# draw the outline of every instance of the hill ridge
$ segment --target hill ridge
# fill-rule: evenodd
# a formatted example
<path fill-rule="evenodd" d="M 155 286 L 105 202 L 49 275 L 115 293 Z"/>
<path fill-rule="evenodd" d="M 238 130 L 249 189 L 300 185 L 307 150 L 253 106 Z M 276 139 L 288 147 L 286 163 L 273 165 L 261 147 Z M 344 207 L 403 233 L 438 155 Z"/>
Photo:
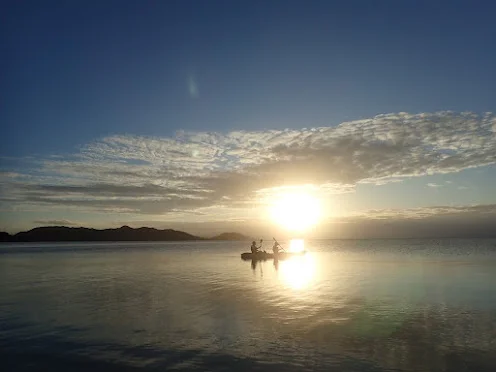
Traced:
<path fill-rule="evenodd" d="M 99 229 L 83 227 L 53 226 L 46 226 L 36 227 L 27 231 L 19 232 L 13 235 L 4 232 L 0 232 L 0 242 L 49 242 L 72 241 L 183 241 L 206 240 L 204 238 L 187 233 L 182 231 L 170 229 L 158 229 L 151 227 L 145 227 L 133 228 L 125 225 L 117 228 Z"/>

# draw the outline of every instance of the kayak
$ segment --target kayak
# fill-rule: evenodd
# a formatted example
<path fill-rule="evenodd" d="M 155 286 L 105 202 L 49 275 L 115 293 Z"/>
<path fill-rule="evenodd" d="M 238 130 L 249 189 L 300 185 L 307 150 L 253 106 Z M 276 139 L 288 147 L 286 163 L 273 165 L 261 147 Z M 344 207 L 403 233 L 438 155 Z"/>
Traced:
<path fill-rule="evenodd" d="M 302 251 L 300 252 L 280 252 L 277 254 L 270 253 L 266 252 L 259 252 L 255 253 L 247 252 L 241 254 L 241 258 L 244 260 L 269 260 L 267 259 L 283 260 L 291 257 L 304 255 L 307 251 Z"/>

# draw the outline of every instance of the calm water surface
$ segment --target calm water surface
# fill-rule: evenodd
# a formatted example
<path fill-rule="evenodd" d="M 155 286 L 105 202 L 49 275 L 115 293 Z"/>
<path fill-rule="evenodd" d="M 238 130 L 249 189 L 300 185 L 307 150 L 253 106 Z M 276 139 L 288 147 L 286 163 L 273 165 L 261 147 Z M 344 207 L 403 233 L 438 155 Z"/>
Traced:
<path fill-rule="evenodd" d="M 496 240 L 372 240 L 368 241 L 306 241 L 308 255 L 278 263 L 267 261 L 253 265 L 240 259 L 240 253 L 247 250 L 247 243 L 234 242 L 156 243 L 88 243 L 72 244 L 0 245 L 0 368 L 5 371 L 43 370 L 100 371 L 162 371 L 166 370 L 237 371 L 496 371 Z"/>

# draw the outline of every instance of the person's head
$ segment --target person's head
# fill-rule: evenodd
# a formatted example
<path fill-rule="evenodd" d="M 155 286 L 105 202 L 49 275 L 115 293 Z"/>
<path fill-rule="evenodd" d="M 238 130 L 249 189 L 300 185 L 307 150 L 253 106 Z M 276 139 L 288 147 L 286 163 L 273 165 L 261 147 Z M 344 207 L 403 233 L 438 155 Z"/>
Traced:
<path fill-rule="evenodd" d="M 252 245 L 256 245 L 256 242 L 254 241 L 253 240 Z"/>

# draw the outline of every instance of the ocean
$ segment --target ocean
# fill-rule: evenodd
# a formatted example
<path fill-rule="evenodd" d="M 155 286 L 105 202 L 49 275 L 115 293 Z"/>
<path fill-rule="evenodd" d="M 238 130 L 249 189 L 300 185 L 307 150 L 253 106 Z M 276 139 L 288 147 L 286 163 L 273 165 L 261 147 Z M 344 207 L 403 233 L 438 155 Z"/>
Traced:
<path fill-rule="evenodd" d="M 496 239 L 441 239 L 437 240 L 339 240 L 304 241 L 307 255 L 283 261 L 248 262 L 240 260 L 240 252 L 249 251 L 249 242 L 201 242 L 9 244 L 0 245 L 0 370 L 5 371 L 385 371 L 496 371 Z"/>

